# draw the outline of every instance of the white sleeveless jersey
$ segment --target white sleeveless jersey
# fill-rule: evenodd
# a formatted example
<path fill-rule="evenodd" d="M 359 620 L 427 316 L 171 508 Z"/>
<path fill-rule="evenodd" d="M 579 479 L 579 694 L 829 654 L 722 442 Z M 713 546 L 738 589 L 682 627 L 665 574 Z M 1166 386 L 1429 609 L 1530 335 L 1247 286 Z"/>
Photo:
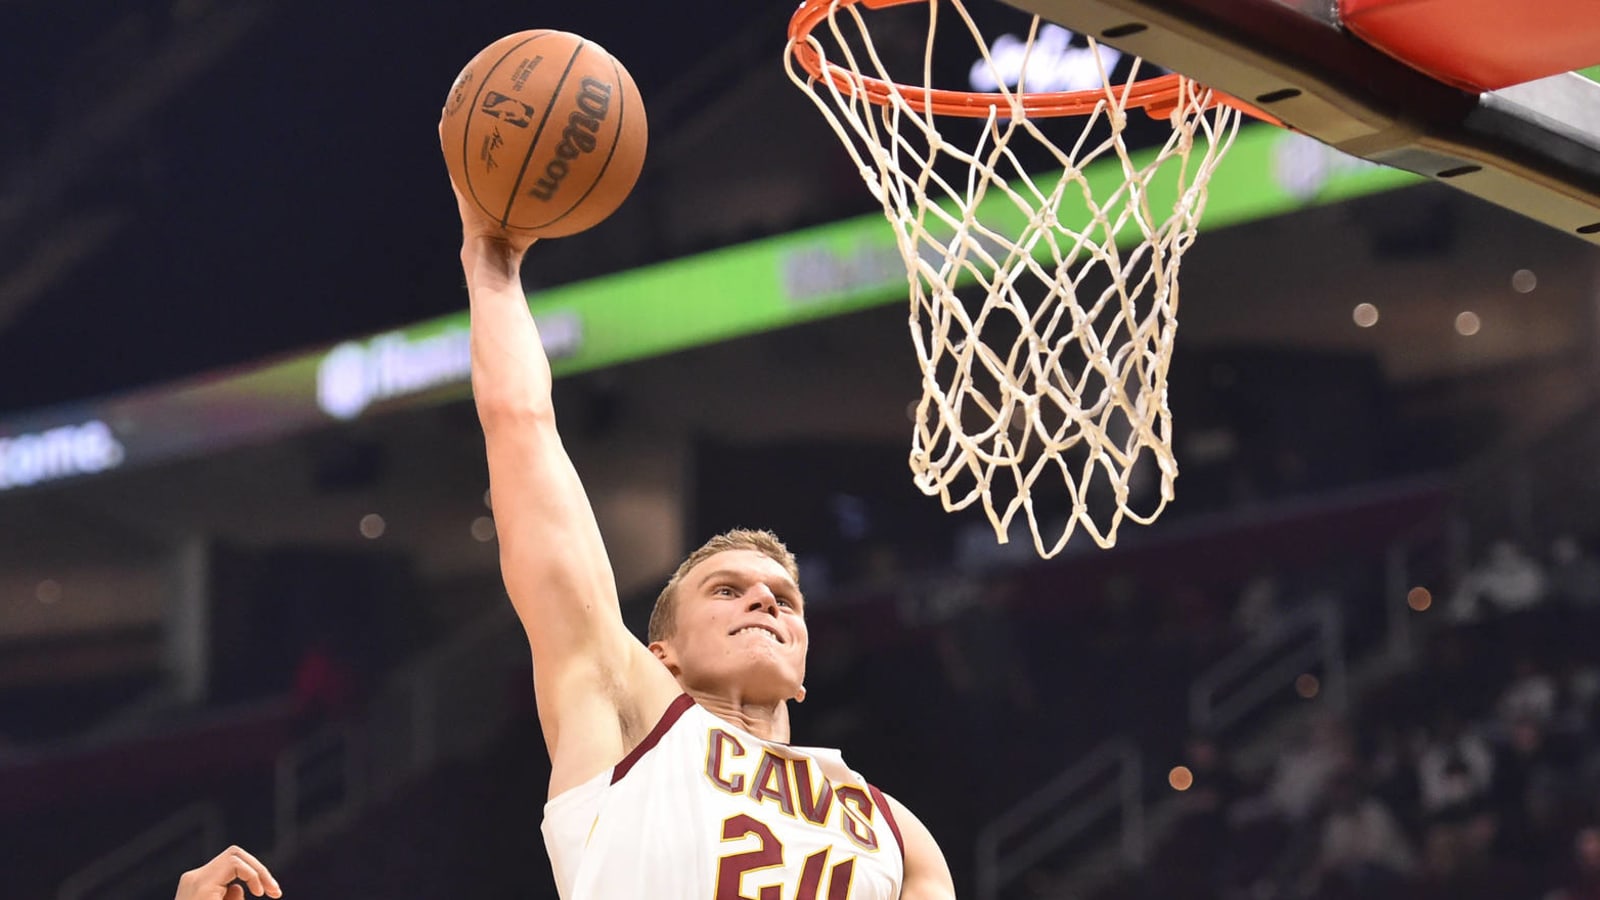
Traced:
<path fill-rule="evenodd" d="M 547 802 L 542 830 L 560 896 L 570 900 L 897 900 L 903 879 L 903 852 L 899 832 L 882 794 L 844 764 L 837 750 L 798 747 L 762 740 L 706 711 L 685 695 L 678 698 L 640 745 L 615 767 Z"/>

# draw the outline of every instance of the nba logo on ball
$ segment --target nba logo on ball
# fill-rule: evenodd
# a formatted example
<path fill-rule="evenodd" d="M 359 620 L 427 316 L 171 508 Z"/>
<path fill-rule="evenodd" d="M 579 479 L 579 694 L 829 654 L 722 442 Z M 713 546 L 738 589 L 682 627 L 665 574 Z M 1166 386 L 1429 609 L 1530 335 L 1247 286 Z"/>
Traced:
<path fill-rule="evenodd" d="M 551 30 L 536 30 L 507 35 L 478 53 L 453 83 L 440 122 L 441 144 L 453 183 L 464 197 L 506 230 L 541 238 L 565 236 L 586 230 L 610 216 L 629 195 L 640 174 L 648 141 L 645 112 L 636 86 L 625 68 L 600 46 L 577 35 Z"/>
<path fill-rule="evenodd" d="M 527 128 L 532 122 L 535 112 L 533 107 L 504 95 L 496 91 L 488 91 L 481 108 L 484 113 L 520 128 Z"/>

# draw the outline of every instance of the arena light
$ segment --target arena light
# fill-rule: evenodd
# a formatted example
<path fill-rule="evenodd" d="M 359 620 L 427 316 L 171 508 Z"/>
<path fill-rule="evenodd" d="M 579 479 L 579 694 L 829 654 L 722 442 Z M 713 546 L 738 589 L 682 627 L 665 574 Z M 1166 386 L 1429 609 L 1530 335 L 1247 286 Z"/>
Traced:
<path fill-rule="evenodd" d="M 1169 786 L 1176 791 L 1181 792 L 1188 790 L 1193 784 L 1194 779 L 1192 772 L 1188 767 L 1180 765 L 1174 767 L 1169 771 L 1168 778 Z"/>
<path fill-rule="evenodd" d="M 64 594 L 63 588 L 60 582 L 54 579 L 44 579 L 37 585 L 35 593 L 36 598 L 41 604 L 52 605 L 61 600 Z"/>
<path fill-rule="evenodd" d="M 1022 85 L 1030 92 L 1053 92 L 1086 90 L 1100 87 L 1104 82 L 1100 73 L 1113 71 L 1124 55 L 1110 46 L 1097 43 L 1094 50 L 1086 46 L 1073 46 L 1074 33 L 1058 25 L 1046 24 L 1040 28 L 1030 54 L 1027 42 L 1016 34 L 1002 33 L 990 45 L 988 58 L 977 59 L 970 68 L 969 83 L 975 91 L 996 92 L 1002 85 L 1014 89 Z"/>
<path fill-rule="evenodd" d="M 1314 699 L 1320 692 L 1320 681 L 1314 674 L 1306 673 L 1297 677 L 1294 684 L 1297 695 L 1306 700 Z"/>
<path fill-rule="evenodd" d="M 493 541 L 497 534 L 496 528 L 493 518 L 486 516 L 480 516 L 473 521 L 470 527 L 470 533 L 473 539 L 481 543 L 487 543 Z"/>

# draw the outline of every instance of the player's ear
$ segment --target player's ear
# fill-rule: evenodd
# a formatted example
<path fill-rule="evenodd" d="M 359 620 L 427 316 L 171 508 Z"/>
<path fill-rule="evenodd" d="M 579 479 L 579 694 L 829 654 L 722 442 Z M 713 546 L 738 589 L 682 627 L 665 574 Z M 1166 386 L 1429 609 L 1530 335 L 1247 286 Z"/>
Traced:
<path fill-rule="evenodd" d="M 803 684 L 799 686 L 798 691 L 795 697 L 796 702 L 803 703 L 806 697 L 807 693 L 805 686 Z"/>
<path fill-rule="evenodd" d="M 649 644 L 648 649 L 669 671 L 675 677 L 680 674 L 675 655 L 667 641 L 656 641 Z"/>

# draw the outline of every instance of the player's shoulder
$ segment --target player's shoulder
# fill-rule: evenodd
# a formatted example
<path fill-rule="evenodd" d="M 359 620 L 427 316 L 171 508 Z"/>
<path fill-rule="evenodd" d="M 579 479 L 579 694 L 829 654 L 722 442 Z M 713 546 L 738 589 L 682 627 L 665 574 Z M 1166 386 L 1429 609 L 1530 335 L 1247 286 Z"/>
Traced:
<path fill-rule="evenodd" d="M 952 900 L 955 896 L 952 876 L 942 850 L 929 829 L 906 805 L 891 795 L 880 791 L 886 806 L 885 811 L 900 841 L 904 860 L 904 889 L 901 900 Z"/>

